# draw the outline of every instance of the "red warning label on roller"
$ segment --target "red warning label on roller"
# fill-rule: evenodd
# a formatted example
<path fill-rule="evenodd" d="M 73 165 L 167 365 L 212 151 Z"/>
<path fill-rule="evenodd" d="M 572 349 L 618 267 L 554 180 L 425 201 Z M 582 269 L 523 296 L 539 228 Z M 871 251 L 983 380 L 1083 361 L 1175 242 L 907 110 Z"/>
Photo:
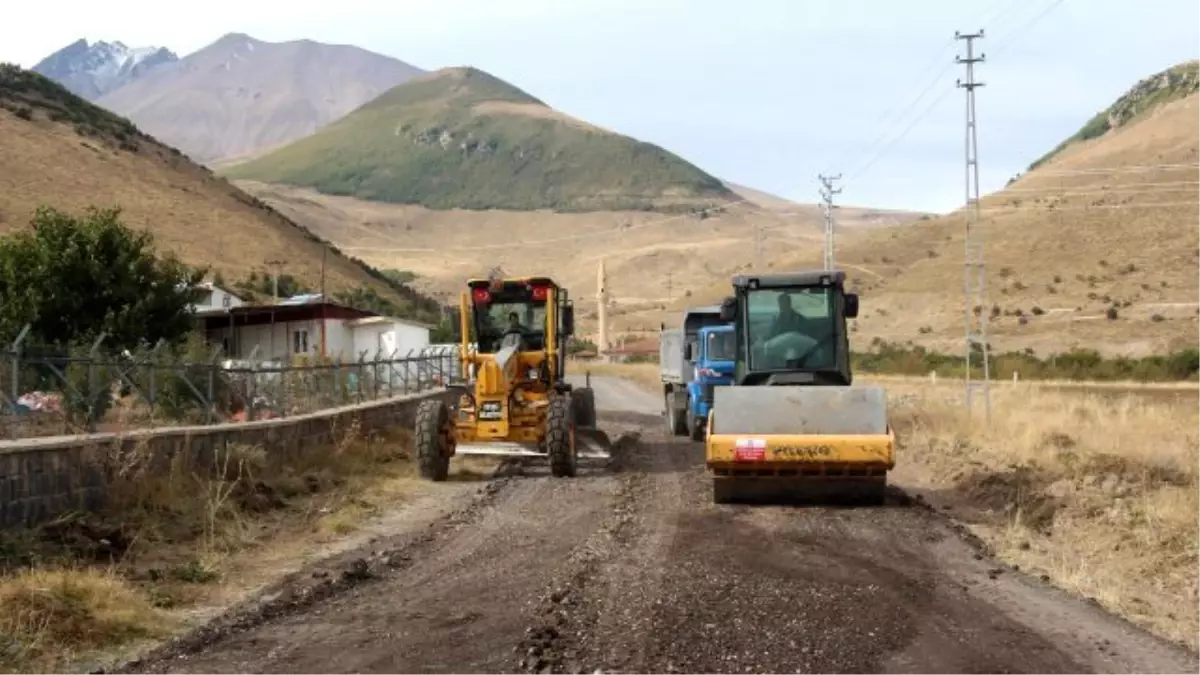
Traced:
<path fill-rule="evenodd" d="M 741 462 L 756 462 L 765 460 L 766 441 L 762 439 L 738 439 L 735 444 L 734 460 Z"/>

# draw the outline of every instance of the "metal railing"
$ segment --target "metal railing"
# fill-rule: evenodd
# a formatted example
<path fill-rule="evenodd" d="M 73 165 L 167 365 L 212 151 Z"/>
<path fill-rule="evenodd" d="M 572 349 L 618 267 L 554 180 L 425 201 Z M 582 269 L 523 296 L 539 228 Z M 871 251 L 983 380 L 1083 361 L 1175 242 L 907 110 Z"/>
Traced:
<path fill-rule="evenodd" d="M 106 348 L 103 335 L 88 346 L 68 350 L 38 348 L 26 343 L 27 329 L 0 351 L 0 440 L 193 424 L 208 424 L 294 416 L 345 405 L 389 398 L 436 388 L 462 380 L 458 345 L 433 345 L 404 352 L 360 352 L 351 360 L 332 360 L 300 355 L 287 359 L 261 360 L 256 346 L 245 359 L 226 359 L 220 348 L 195 345 L 189 351 L 160 344 L 134 352 Z"/>

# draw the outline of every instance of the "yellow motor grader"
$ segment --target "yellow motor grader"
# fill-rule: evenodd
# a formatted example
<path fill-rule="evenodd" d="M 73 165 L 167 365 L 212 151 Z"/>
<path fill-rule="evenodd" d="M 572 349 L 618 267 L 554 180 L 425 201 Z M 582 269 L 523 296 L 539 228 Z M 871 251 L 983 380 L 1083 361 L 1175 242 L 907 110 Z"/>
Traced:
<path fill-rule="evenodd" d="M 414 440 L 421 478 L 436 481 L 447 480 L 450 459 L 457 455 L 482 455 L 545 458 L 554 477 L 576 476 L 579 459 L 609 459 L 607 435 L 597 429 L 594 392 L 590 386 L 576 387 L 565 381 L 566 345 L 574 329 L 574 308 L 567 291 L 547 277 L 530 278 L 470 280 L 460 302 L 460 358 L 467 383 L 451 387 L 460 393 L 455 405 L 434 399 L 423 401 L 416 414 Z"/>

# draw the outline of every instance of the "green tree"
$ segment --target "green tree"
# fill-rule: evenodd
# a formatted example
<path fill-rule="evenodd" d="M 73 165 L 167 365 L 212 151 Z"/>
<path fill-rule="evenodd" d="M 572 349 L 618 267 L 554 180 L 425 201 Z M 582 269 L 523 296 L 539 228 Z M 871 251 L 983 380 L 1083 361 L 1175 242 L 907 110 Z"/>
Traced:
<path fill-rule="evenodd" d="M 142 340 L 152 344 L 162 339 L 174 344 L 184 339 L 194 325 L 190 304 L 196 299 L 190 289 L 202 280 L 206 271 L 189 268 L 171 255 L 157 257 L 150 232 L 136 232 L 122 224 L 119 208 L 103 209 L 89 208 L 84 216 L 76 216 L 47 207 L 40 207 L 31 221 L 31 228 L 0 239 L 0 336 L 15 336 L 24 324 L 31 324 L 30 338 L 43 344 L 65 346 L 90 341 L 103 332 L 110 347 L 135 348 Z"/>

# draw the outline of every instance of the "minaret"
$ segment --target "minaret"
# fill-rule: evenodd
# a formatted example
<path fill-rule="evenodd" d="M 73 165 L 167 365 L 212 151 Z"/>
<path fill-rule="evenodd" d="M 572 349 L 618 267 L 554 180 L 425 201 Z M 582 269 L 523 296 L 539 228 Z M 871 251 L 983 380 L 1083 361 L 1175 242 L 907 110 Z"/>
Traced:
<path fill-rule="evenodd" d="M 607 284 L 604 260 L 601 259 L 598 266 L 597 297 L 598 308 L 597 313 L 599 325 L 597 347 L 599 360 L 605 361 L 608 350 L 607 299 Z"/>

